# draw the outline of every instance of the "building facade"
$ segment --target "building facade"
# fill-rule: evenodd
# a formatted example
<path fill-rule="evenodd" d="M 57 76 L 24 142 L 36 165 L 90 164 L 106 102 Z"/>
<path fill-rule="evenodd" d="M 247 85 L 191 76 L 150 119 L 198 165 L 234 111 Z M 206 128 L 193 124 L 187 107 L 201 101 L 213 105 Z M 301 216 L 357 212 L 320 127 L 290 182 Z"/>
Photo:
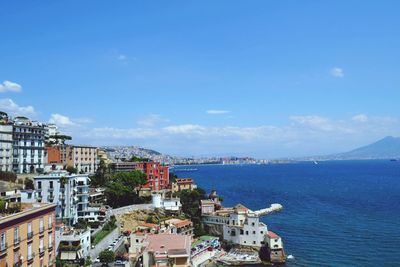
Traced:
<path fill-rule="evenodd" d="M 187 190 L 192 191 L 192 190 L 197 188 L 197 186 L 192 178 L 177 178 L 173 184 L 172 182 L 172 192 L 178 192 L 183 190 Z"/>
<path fill-rule="evenodd" d="M 152 191 L 160 191 L 168 188 L 169 184 L 169 170 L 168 166 L 164 166 L 162 165 L 158 162 L 138 162 L 136 165 L 136 170 L 140 170 L 146 174 L 148 183 L 142 187 L 147 188 L 151 190 Z"/>
<path fill-rule="evenodd" d="M 82 260 L 89 256 L 90 256 L 91 233 L 90 228 L 86 229 L 73 229 L 66 227 L 63 231 L 60 236 L 60 243 L 58 248 L 61 261 L 62 260 L 73 261 L 77 261 Z"/>
<path fill-rule="evenodd" d="M 47 175 L 43 175 L 34 177 L 34 183 L 37 194 L 37 201 L 45 203 L 53 203 L 57 205 L 56 210 L 56 216 L 58 220 L 62 220 L 66 222 L 70 225 L 76 224 L 79 218 L 84 219 L 89 205 L 89 179 L 87 175 L 68 175 L 68 173 L 64 171 L 59 171 L 57 172 L 53 172 Z"/>
<path fill-rule="evenodd" d="M 17 173 L 34 173 L 44 168 L 45 148 L 45 137 L 46 133 L 45 129 L 45 125 L 40 123 L 31 121 L 25 117 L 17 117 L 14 119 L 13 130 L 13 171 Z"/>
<path fill-rule="evenodd" d="M 73 167 L 77 169 L 79 173 L 92 173 L 96 172 L 99 162 L 97 154 L 97 148 L 89 146 L 67 146 L 66 150 L 67 158 L 67 165 Z"/>
<path fill-rule="evenodd" d="M 0 170 L 3 171 L 12 171 L 13 169 L 13 126 L 7 122 L 3 122 L 7 124 L 4 124 L 0 121 Z"/>
<path fill-rule="evenodd" d="M 0 218 L 0 267 L 13 266 L 29 266 L 33 267 L 40 266 L 55 266 L 56 251 L 55 248 L 55 204 L 22 204 L 23 208 L 20 212 L 5 216 Z"/>

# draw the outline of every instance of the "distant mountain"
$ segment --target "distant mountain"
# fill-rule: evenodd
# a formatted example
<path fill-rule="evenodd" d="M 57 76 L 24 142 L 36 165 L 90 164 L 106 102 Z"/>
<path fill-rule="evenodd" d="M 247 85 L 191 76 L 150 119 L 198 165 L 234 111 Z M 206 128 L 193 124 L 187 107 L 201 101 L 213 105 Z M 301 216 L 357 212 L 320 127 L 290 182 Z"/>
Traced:
<path fill-rule="evenodd" d="M 322 159 L 385 159 L 400 158 L 400 137 L 388 136 L 378 141 L 368 145 L 352 150 L 348 152 L 331 155 L 320 157 Z"/>

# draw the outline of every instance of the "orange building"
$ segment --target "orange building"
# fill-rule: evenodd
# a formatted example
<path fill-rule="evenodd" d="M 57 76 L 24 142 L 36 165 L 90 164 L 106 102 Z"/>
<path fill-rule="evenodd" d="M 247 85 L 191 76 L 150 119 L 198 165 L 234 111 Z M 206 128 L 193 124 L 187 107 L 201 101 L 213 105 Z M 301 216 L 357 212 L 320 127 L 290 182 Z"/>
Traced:
<path fill-rule="evenodd" d="M 137 162 L 136 165 L 135 169 L 143 171 L 147 176 L 147 179 L 148 183 L 142 187 L 144 188 L 148 188 L 153 191 L 164 190 L 162 189 L 167 189 L 169 184 L 169 170 L 168 166 L 164 166 L 162 165 L 158 162 Z"/>
<path fill-rule="evenodd" d="M 55 250 L 55 204 L 42 204 L 22 203 L 22 211 L 12 214 L 1 214 L 0 219 L 0 267 L 13 266 L 55 266 L 56 251 Z"/>

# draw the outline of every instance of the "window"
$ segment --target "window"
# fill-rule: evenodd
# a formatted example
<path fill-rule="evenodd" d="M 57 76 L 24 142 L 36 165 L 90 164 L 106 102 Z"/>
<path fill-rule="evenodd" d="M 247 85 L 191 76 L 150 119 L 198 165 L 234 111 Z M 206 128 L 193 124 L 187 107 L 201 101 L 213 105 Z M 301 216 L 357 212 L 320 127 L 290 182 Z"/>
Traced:
<path fill-rule="evenodd" d="M 41 253 L 44 249 L 44 242 L 43 238 L 40 238 L 39 243 L 39 250 Z"/>
<path fill-rule="evenodd" d="M 52 242 L 53 244 L 52 240 L 53 242 L 52 237 L 53 237 L 52 234 L 49 234 L 48 243 L 49 248 L 53 247 L 52 246 Z"/>
<path fill-rule="evenodd" d="M 1 232 L 0 241 L 0 251 L 2 251 L 6 249 L 6 236 L 4 231 L 2 234 Z"/>
<path fill-rule="evenodd" d="M 252 226 L 255 226 L 255 224 L 256 223 L 252 222 Z"/>
<path fill-rule="evenodd" d="M 50 189 L 53 189 L 53 181 L 48 182 L 50 183 Z"/>
<path fill-rule="evenodd" d="M 40 233 L 44 231 L 44 223 L 43 218 L 40 218 L 39 225 L 39 231 Z"/>
<path fill-rule="evenodd" d="M 42 189 L 42 182 L 40 181 L 38 181 L 38 189 Z"/>
<path fill-rule="evenodd" d="M 246 231 L 246 235 L 250 234 L 248 233 L 250 232 Z"/>
<path fill-rule="evenodd" d="M 32 222 L 30 222 L 27 224 L 27 228 L 28 238 L 30 238 L 32 233 Z"/>
<path fill-rule="evenodd" d="M 253 241 L 253 244 L 256 244 L 256 241 Z"/>
<path fill-rule="evenodd" d="M 51 228 L 52 228 L 52 215 L 49 215 L 48 220 L 48 227 Z"/>
<path fill-rule="evenodd" d="M 29 243 L 28 246 L 28 252 L 27 259 L 30 260 L 33 258 L 32 251 L 32 243 Z"/>
<path fill-rule="evenodd" d="M 253 234 L 256 234 L 256 231 L 253 231 Z"/>
<path fill-rule="evenodd" d="M 14 243 L 18 244 L 19 242 L 19 229 L 17 226 L 14 230 Z"/>

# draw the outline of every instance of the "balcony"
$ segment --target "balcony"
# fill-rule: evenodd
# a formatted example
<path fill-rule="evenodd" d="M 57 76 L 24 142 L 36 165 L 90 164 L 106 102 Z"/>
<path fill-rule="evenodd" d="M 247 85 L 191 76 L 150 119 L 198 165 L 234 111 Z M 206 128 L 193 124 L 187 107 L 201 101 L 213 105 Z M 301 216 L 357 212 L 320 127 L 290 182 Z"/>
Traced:
<path fill-rule="evenodd" d="M 53 224 L 51 223 L 49 223 L 48 228 L 49 231 L 52 231 L 53 229 Z"/>
<path fill-rule="evenodd" d="M 45 249 L 46 249 L 44 246 L 43 248 L 39 248 L 39 256 L 42 257 L 43 257 L 45 253 Z"/>
<path fill-rule="evenodd" d="M 27 233 L 27 238 L 28 240 L 32 239 L 33 235 L 33 232 L 32 231 Z"/>
<path fill-rule="evenodd" d="M 14 246 L 19 246 L 20 242 L 20 237 L 16 237 L 18 238 L 14 238 Z"/>
<path fill-rule="evenodd" d="M 30 255 L 28 254 L 27 258 L 28 264 L 32 263 L 34 259 L 35 255 L 35 253 L 33 253 Z"/>
<path fill-rule="evenodd" d="M 49 201 L 52 202 L 53 202 L 54 198 L 54 195 L 49 195 L 48 198 Z"/>
<path fill-rule="evenodd" d="M 53 250 L 53 244 L 49 244 L 48 250 L 49 252 Z"/>

